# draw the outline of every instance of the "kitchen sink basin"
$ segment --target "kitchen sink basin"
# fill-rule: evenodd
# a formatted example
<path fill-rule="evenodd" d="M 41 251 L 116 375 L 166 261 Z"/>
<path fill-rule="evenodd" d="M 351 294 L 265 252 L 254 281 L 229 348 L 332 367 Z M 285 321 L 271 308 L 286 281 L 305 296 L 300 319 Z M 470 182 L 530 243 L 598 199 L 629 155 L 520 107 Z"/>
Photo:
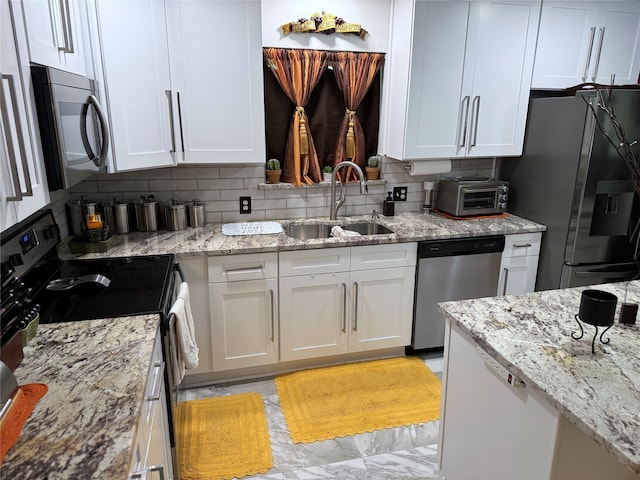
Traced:
<path fill-rule="evenodd" d="M 394 231 L 382 225 L 376 223 L 370 222 L 360 222 L 362 223 L 357 223 L 342 225 L 343 229 L 351 231 L 355 231 L 363 235 L 391 234 L 395 233 Z"/>
<path fill-rule="evenodd" d="M 300 240 L 318 239 L 331 238 L 331 228 L 335 225 L 321 223 L 319 224 L 291 224 L 285 227 L 284 230 L 287 236 Z M 343 229 L 357 232 L 362 235 L 393 234 L 394 231 L 382 225 L 371 222 L 362 222 L 340 225 Z"/>

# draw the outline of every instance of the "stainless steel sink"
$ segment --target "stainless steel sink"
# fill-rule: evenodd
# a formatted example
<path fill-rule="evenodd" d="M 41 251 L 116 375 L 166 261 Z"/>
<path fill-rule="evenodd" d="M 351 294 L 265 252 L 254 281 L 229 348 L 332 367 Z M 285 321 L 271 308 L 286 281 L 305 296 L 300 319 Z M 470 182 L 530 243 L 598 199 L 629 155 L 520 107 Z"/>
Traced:
<path fill-rule="evenodd" d="M 290 224 L 284 228 L 285 233 L 290 237 L 300 240 L 304 240 L 324 238 L 329 238 L 332 225 L 326 224 Z"/>
<path fill-rule="evenodd" d="M 390 234 L 396 233 L 394 231 L 380 224 L 375 223 L 371 222 L 360 222 L 362 223 L 357 223 L 342 225 L 342 228 L 346 230 L 355 231 L 363 235 Z"/>
<path fill-rule="evenodd" d="M 292 224 L 285 226 L 284 230 L 287 236 L 300 240 L 321 239 L 330 238 L 331 234 L 331 228 L 335 225 L 321 223 L 319 224 Z M 394 231 L 382 225 L 371 222 L 361 222 L 341 225 L 343 229 L 348 230 L 355 231 L 363 235 L 390 234 L 396 233 Z"/>

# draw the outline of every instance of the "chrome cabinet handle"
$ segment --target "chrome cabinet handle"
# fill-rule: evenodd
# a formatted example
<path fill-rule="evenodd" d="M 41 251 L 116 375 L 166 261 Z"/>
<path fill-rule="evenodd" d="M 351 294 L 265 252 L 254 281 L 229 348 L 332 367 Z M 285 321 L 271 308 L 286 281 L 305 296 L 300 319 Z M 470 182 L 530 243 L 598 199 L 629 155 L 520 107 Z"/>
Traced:
<path fill-rule="evenodd" d="M 149 473 L 158 472 L 160 480 L 164 480 L 165 479 L 164 470 L 164 465 L 157 465 L 155 466 L 150 466 L 148 467 L 148 471 Z"/>
<path fill-rule="evenodd" d="M 503 288 L 502 295 L 506 295 L 507 289 L 508 279 L 509 269 L 505 267 L 504 269 L 503 267 L 504 277 Z"/>
<path fill-rule="evenodd" d="M 146 398 L 147 401 L 156 401 L 160 400 L 161 396 L 161 391 L 162 383 L 161 378 L 164 373 L 165 366 L 165 362 L 158 362 L 154 364 L 154 369 L 156 372 L 154 379 L 151 385 L 153 385 L 153 391 Z"/>
<path fill-rule="evenodd" d="M 346 318 L 347 300 L 346 302 L 347 296 L 347 286 L 344 282 L 342 285 L 343 291 L 343 302 L 342 323 L 342 329 L 343 333 L 346 333 Z"/>
<path fill-rule="evenodd" d="M 477 133 L 479 116 L 480 100 L 480 95 L 474 97 L 471 116 L 473 120 L 474 128 L 473 136 L 473 140 L 470 147 L 475 147 L 477 142 Z M 475 116 L 474 114 L 475 111 Z"/>
<path fill-rule="evenodd" d="M 358 312 L 359 288 L 359 284 L 358 282 L 354 282 L 355 296 L 355 306 L 354 319 L 354 323 L 353 330 L 357 332 L 358 326 Z"/>
<path fill-rule="evenodd" d="M 272 289 L 270 291 L 271 312 L 271 340 L 272 344 L 275 340 L 274 323 L 275 314 L 274 316 L 274 293 Z"/>
<path fill-rule="evenodd" d="M 592 81 L 595 82 L 596 80 L 599 67 L 600 57 L 601 59 L 601 53 L 605 31 L 605 27 L 601 27 L 597 30 L 600 34 L 597 50 L 596 48 L 596 57 L 594 67 L 592 74 Z"/>
<path fill-rule="evenodd" d="M 463 148 L 466 143 L 467 125 L 467 119 L 469 107 L 470 96 L 465 96 L 462 101 L 460 105 L 459 120 L 459 126 L 458 147 Z M 462 113 L 464 107 L 464 115 Z"/>
<path fill-rule="evenodd" d="M 180 91 L 176 92 L 177 97 L 178 109 L 178 115 L 180 131 L 181 150 L 183 153 L 185 152 L 184 143 L 183 125 L 182 118 L 182 111 L 181 104 Z"/>
<path fill-rule="evenodd" d="M 223 269 L 226 274 L 231 273 L 258 273 L 264 271 L 264 264 L 254 265 L 256 266 L 242 267 L 236 267 L 224 266 Z"/>
<path fill-rule="evenodd" d="M 24 197 L 33 196 L 31 181 L 21 121 L 17 105 L 18 98 L 16 92 L 14 76 L 10 74 L 1 74 L 0 80 L 7 80 L 13 113 L 13 122 L 10 122 L 9 113 L 6 107 L 7 104 L 4 91 L 4 86 L 0 84 L 0 109 L 2 112 L 2 120 L 7 131 L 6 140 L 9 151 L 8 154 L 15 195 L 5 197 L 7 201 L 21 201 Z M 21 161 L 25 183 L 25 191 L 22 191 L 16 155 L 16 150 L 9 125 L 15 124 L 18 143 L 18 151 Z"/>
<path fill-rule="evenodd" d="M 582 79 L 584 83 L 588 79 L 588 74 L 591 58 L 596 30 L 596 27 L 590 27 L 590 38 L 588 50 Z"/>
<path fill-rule="evenodd" d="M 62 18 L 61 21 L 63 33 L 64 43 L 63 47 L 58 47 L 58 50 L 67 53 L 74 53 L 74 44 L 72 28 L 71 15 L 68 0 L 60 0 L 60 10 Z"/>
<path fill-rule="evenodd" d="M 128 480 L 145 480 L 148 478 L 148 474 L 150 474 L 154 472 L 158 472 L 160 480 L 165 480 L 164 469 L 164 465 L 157 465 L 155 466 L 151 466 L 146 469 L 147 470 L 134 472 L 128 476 Z"/>
<path fill-rule="evenodd" d="M 95 95 L 89 95 L 86 102 L 81 106 L 81 137 L 84 148 L 90 160 L 94 163 L 96 167 L 100 168 L 104 166 L 106 162 L 106 157 L 109 146 L 109 135 L 110 135 L 104 112 L 103 112 L 99 102 Z M 92 105 L 96 111 L 99 120 L 101 131 L 102 143 L 100 153 L 99 155 L 95 155 L 89 142 L 88 136 L 87 125 L 86 121 L 88 112 L 89 105 Z"/>
<path fill-rule="evenodd" d="M 173 111 L 172 94 L 172 90 L 165 90 L 165 95 L 167 96 L 168 100 L 170 123 L 171 146 L 170 153 L 175 153 L 176 149 L 175 142 L 175 137 L 174 116 Z"/>
<path fill-rule="evenodd" d="M 523 244 L 515 244 L 511 247 L 514 248 L 527 248 L 532 247 L 532 244 L 530 243 L 527 243 Z"/>

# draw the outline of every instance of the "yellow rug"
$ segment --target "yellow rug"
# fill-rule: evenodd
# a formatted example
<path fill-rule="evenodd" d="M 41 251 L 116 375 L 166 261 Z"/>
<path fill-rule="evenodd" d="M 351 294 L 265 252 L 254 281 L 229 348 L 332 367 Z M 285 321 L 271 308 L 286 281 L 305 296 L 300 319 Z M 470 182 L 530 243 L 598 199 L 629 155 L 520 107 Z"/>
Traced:
<path fill-rule="evenodd" d="M 178 404 L 177 413 L 177 453 L 181 480 L 205 480 L 240 478 L 244 476 L 265 473 L 273 467 L 273 459 L 264 404 L 261 396 L 257 392 L 189 401 Z"/>
<path fill-rule="evenodd" d="M 281 405 L 294 443 L 307 443 L 383 429 L 427 422 L 438 419 L 440 410 L 441 383 L 437 376 L 417 357 L 404 357 L 328 367 L 296 372 L 276 377 L 275 381 Z"/>

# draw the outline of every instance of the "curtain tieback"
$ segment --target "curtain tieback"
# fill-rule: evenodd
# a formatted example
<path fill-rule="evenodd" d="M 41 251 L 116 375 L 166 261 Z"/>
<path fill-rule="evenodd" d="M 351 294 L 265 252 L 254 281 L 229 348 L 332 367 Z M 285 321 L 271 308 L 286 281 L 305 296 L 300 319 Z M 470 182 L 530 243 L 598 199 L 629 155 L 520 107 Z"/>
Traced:
<path fill-rule="evenodd" d="M 300 155 L 305 155 L 309 154 L 309 143 L 304 112 L 304 107 L 300 106 L 296 106 L 296 114 L 298 114 L 300 118 L 299 121 L 299 129 L 300 151 Z"/>
<path fill-rule="evenodd" d="M 356 112 L 352 110 L 347 109 L 346 113 L 349 117 L 348 129 L 346 135 L 346 141 L 345 145 L 346 149 L 346 159 L 353 159 L 355 155 L 355 146 L 354 123 L 354 119 Z"/>

